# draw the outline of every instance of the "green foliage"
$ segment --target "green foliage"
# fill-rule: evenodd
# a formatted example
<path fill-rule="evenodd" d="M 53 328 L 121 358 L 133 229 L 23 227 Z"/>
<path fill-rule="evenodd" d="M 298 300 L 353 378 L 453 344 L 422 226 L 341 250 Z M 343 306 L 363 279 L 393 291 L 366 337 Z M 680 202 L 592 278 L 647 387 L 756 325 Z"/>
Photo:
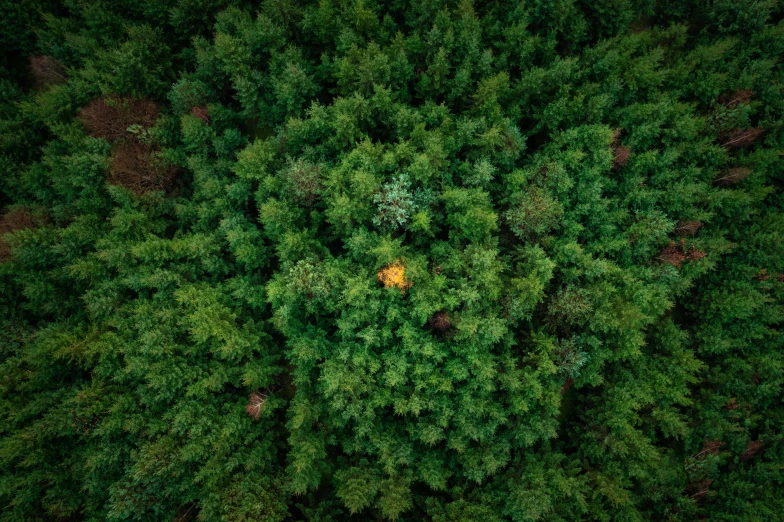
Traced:
<path fill-rule="evenodd" d="M 511 229 L 520 239 L 532 239 L 542 235 L 557 227 L 563 212 L 562 206 L 539 188 L 534 187 L 521 196 L 506 213 L 506 218 Z"/>
<path fill-rule="evenodd" d="M 412 212 L 417 208 L 414 202 L 414 196 L 410 188 L 410 183 L 406 174 L 401 174 L 398 178 L 384 185 L 379 193 L 375 195 L 373 201 L 376 205 L 378 210 L 376 215 L 373 220 L 374 225 L 381 228 L 396 229 L 406 225 L 410 218 Z"/>
<path fill-rule="evenodd" d="M 171 52 L 163 41 L 162 30 L 144 25 L 127 27 L 127 39 L 115 49 L 102 49 L 97 51 L 94 57 L 86 61 L 82 75 L 85 81 L 97 85 L 104 94 L 118 93 L 136 96 L 159 96 L 167 90 L 171 76 Z"/>
<path fill-rule="evenodd" d="M 507 521 L 777 520 L 784 511 L 784 274 L 784 124 L 784 10 L 774 1 L 532 0 L 528 2 L 143 0 L 8 3 L 0 11 L 0 184 L 0 522 L 37 520 L 322 521 L 364 520 Z M 166 166 L 167 182 L 140 190 L 120 177 L 143 175 L 144 157 Z"/>

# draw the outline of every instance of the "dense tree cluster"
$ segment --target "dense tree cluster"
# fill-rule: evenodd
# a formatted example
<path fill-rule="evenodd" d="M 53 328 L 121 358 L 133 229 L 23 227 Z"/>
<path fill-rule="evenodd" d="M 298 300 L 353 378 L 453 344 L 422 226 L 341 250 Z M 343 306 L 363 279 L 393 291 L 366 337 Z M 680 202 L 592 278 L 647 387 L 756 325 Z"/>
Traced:
<path fill-rule="evenodd" d="M 784 512 L 784 6 L 773 0 L 532 0 L 517 2 L 370 0 L 21 0 L 0 6 L 0 506 L 0 521 L 333 521 L 354 520 L 513 521 L 778 521 Z"/>

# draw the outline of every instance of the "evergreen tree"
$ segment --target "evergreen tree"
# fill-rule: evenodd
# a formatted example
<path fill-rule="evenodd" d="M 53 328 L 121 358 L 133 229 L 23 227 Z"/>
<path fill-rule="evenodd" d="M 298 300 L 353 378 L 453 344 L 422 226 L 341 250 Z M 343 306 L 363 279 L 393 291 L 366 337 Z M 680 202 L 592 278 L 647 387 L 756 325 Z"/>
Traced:
<path fill-rule="evenodd" d="M 784 240 L 784 125 L 784 9 L 774 1 L 533 0 L 528 2 L 159 0 L 102 2 L 53 1 L 0 6 L 0 408 L 0 521 L 61 520 L 296 521 L 777 520 L 784 511 Z"/>

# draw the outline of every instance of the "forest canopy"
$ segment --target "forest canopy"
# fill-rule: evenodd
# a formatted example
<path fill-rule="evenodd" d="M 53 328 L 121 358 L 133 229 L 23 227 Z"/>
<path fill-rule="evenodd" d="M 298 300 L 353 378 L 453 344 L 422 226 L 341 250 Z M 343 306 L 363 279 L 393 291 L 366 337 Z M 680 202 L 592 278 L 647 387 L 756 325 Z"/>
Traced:
<path fill-rule="evenodd" d="M 6 0 L 0 11 L 0 522 L 43 521 L 483 521 L 773 521 L 784 517 L 784 3 L 774 0 L 475 0 Z"/>

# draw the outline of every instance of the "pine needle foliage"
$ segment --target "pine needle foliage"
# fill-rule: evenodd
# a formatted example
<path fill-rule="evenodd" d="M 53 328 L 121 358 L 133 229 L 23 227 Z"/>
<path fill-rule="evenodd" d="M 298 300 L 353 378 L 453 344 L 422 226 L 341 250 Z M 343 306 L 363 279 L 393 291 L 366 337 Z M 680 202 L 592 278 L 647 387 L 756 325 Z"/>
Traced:
<path fill-rule="evenodd" d="M 21 0 L 0 6 L 0 497 L 0 522 L 41 521 L 317 522 L 352 521 L 749 521 L 781 519 L 784 508 L 784 36 L 782 2 L 722 0 L 525 1 L 159 0 L 98 2 L 86 0 Z"/>

